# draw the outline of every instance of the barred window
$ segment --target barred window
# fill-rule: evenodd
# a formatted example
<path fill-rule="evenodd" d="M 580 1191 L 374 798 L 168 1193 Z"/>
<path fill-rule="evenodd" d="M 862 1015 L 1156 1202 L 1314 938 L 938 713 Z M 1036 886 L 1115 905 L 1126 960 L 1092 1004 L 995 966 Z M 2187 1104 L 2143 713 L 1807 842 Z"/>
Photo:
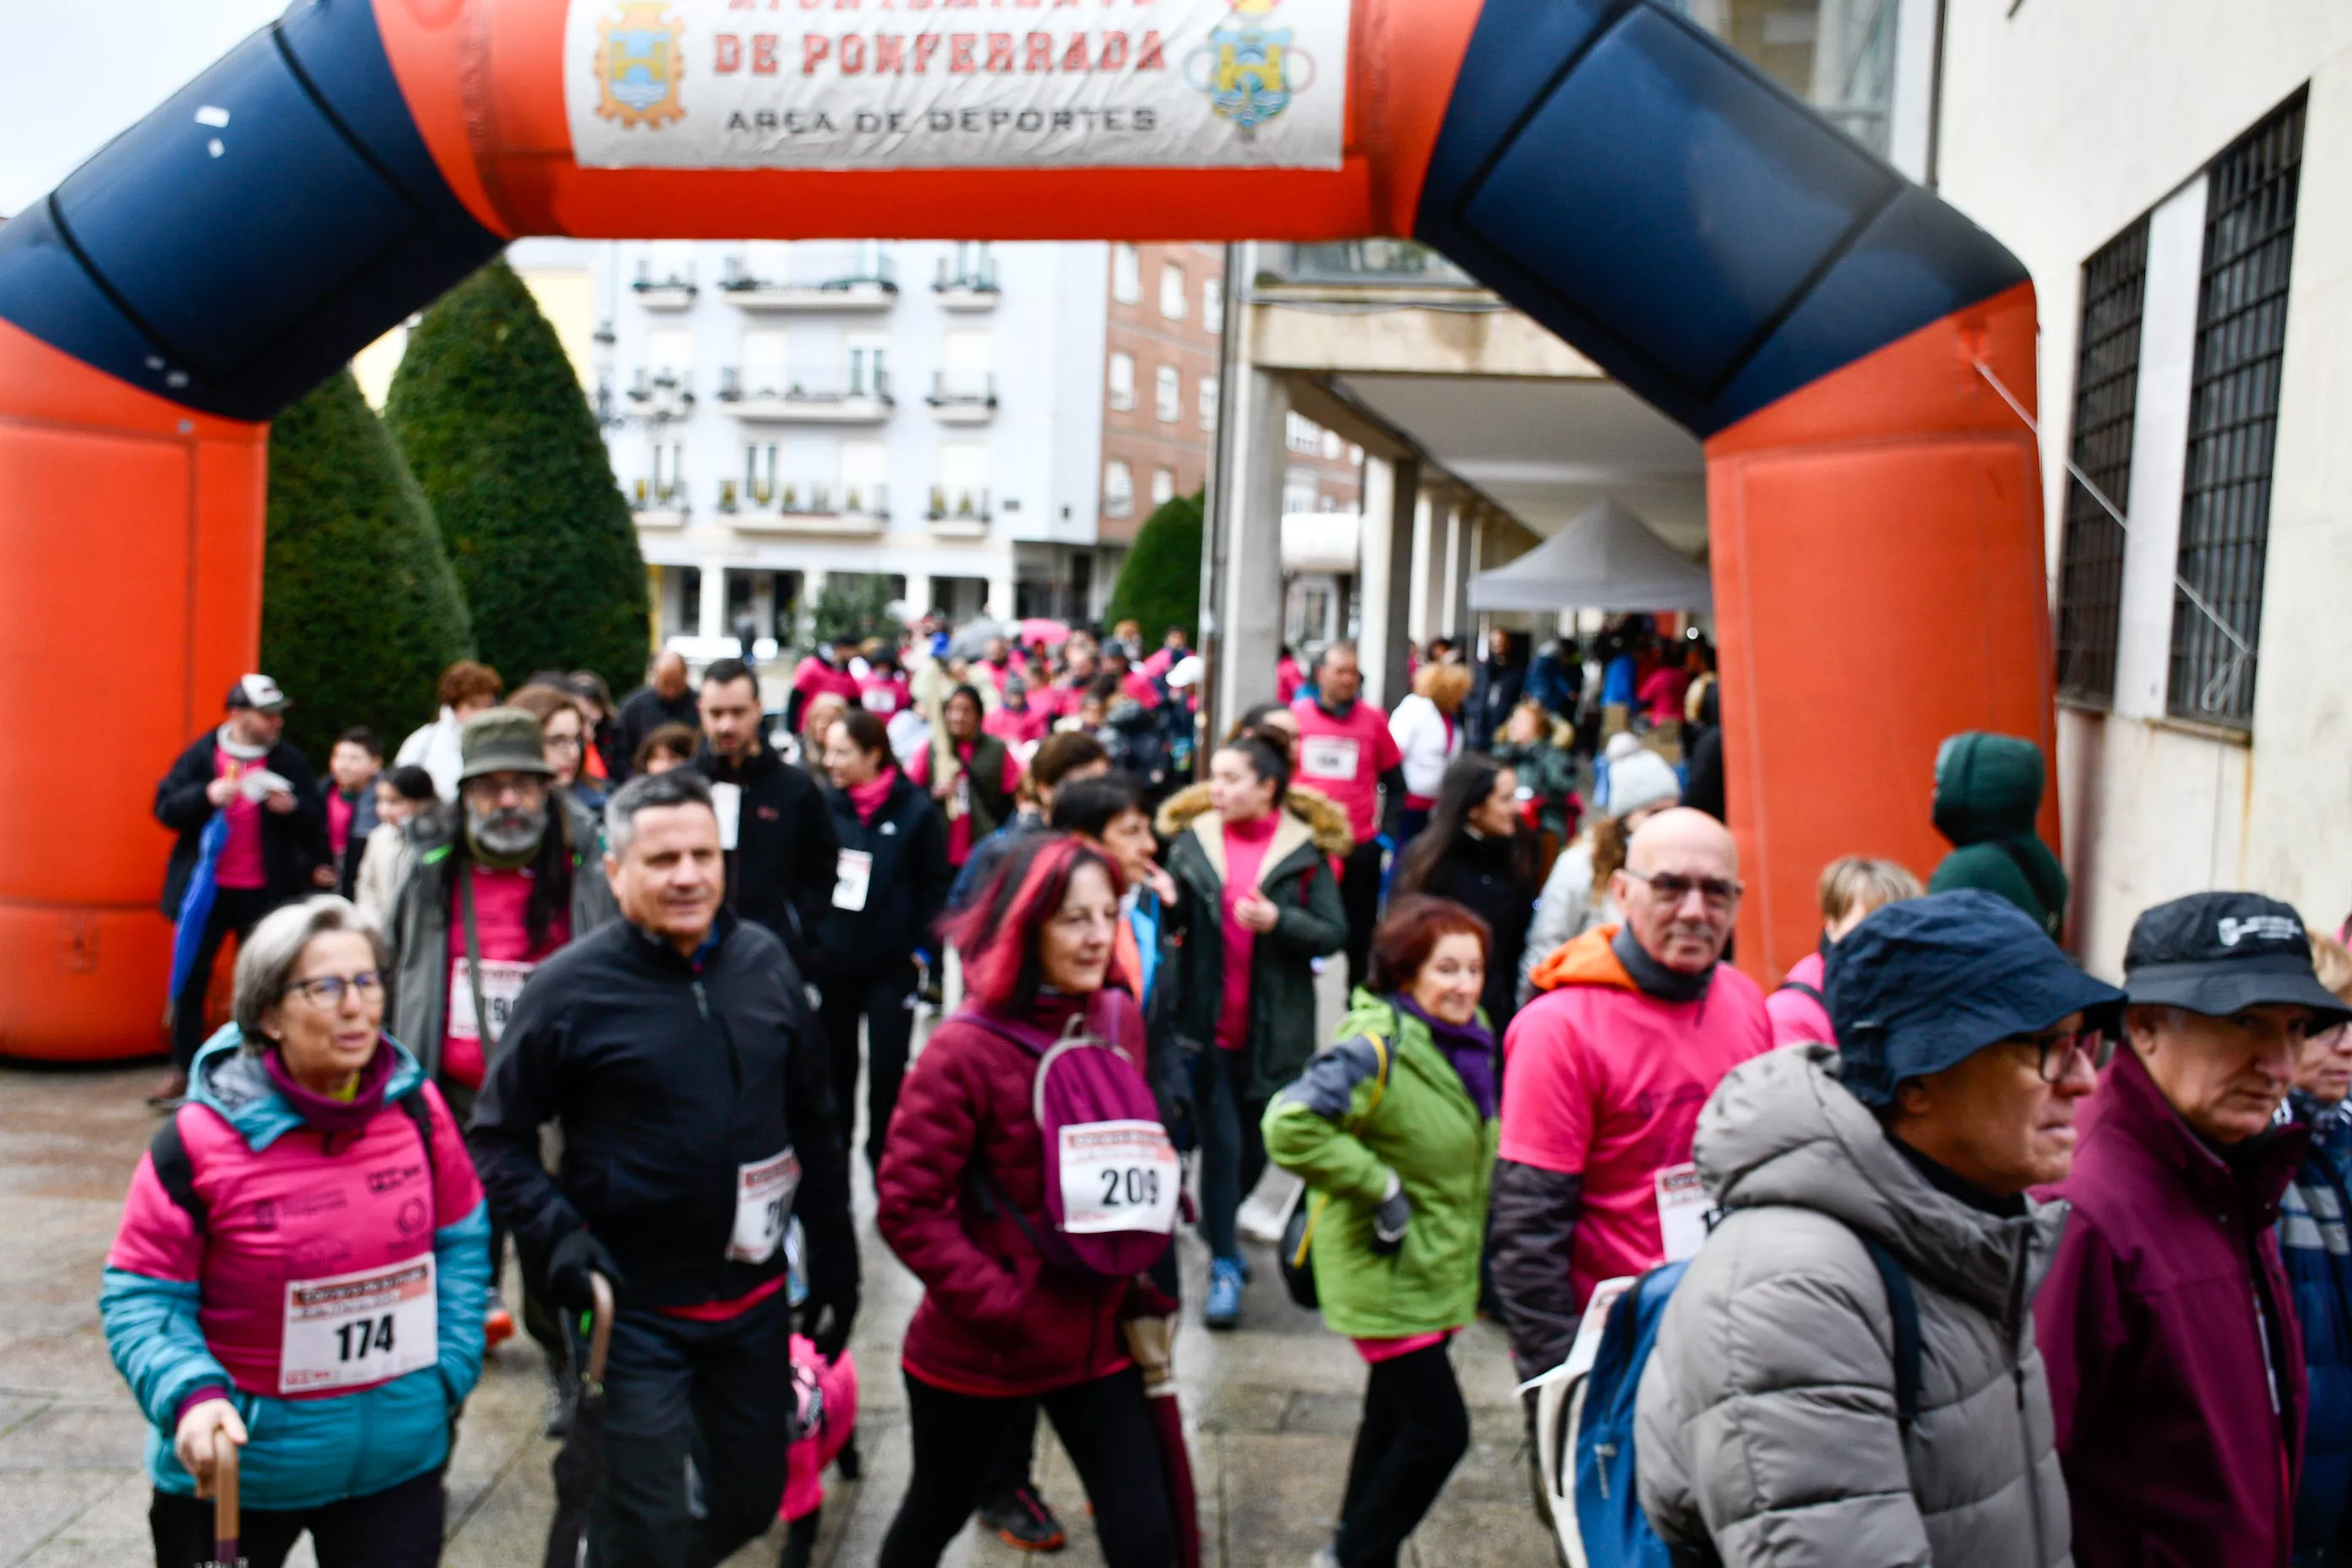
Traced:
<path fill-rule="evenodd" d="M 2243 728 L 2251 724 L 2268 530 L 2273 464 L 2305 109 L 2300 94 L 2224 153 L 2210 171 L 2179 555 L 2168 706 L 2175 716 Z"/>
<path fill-rule="evenodd" d="M 2072 438 L 2073 463 L 2120 510 L 2127 516 L 2149 221 L 2145 216 L 2091 257 L 2084 266 Z M 2058 690 L 2070 697 L 2104 705 L 2113 701 L 2126 532 L 2082 481 L 2069 478 L 2061 571 L 2056 642 Z"/>

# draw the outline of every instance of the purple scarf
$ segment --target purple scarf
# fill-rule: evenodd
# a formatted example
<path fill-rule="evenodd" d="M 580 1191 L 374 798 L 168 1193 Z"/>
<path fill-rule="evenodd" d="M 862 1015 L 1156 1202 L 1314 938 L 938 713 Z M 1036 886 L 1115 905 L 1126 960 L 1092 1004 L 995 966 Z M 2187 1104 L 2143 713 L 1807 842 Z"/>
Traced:
<path fill-rule="evenodd" d="M 1420 1021 L 1429 1029 L 1434 1044 L 1449 1061 L 1483 1120 L 1492 1119 L 1496 1113 L 1497 1086 L 1494 1037 L 1488 1029 L 1475 1020 L 1464 1025 L 1450 1024 L 1430 1016 L 1409 997 L 1400 993 L 1394 999 L 1399 1010 Z"/>
<path fill-rule="evenodd" d="M 380 1039 L 377 1049 L 361 1072 L 358 1087 L 352 1100 L 347 1102 L 316 1093 L 299 1085 L 288 1071 L 276 1047 L 262 1052 L 262 1065 L 276 1089 L 289 1103 L 307 1124 L 329 1133 L 362 1130 L 383 1107 L 386 1087 L 397 1063 L 394 1052 Z"/>

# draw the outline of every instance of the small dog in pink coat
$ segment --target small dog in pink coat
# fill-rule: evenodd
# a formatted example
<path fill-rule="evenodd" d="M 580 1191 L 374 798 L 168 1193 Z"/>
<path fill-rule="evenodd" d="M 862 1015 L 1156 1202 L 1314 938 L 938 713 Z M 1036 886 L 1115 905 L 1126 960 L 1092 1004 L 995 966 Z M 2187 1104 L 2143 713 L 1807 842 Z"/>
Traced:
<path fill-rule="evenodd" d="M 807 1337 L 796 1334 L 790 1340 L 800 1434 L 789 1450 L 787 1480 L 779 1514 L 788 1526 L 780 1568 L 807 1568 L 819 1529 L 824 1494 L 822 1472 L 847 1449 L 851 1458 L 843 1462 L 845 1479 L 855 1479 L 853 1441 L 856 1418 L 857 1377 L 854 1355 L 845 1350 L 835 1363 L 825 1363 Z"/>

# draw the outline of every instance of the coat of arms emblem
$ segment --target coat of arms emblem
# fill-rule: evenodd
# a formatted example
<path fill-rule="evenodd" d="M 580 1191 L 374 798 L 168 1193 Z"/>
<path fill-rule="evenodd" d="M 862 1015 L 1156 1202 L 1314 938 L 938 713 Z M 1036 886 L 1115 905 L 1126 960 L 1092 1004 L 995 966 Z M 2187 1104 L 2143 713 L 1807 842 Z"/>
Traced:
<path fill-rule="evenodd" d="M 659 127 L 682 118 L 686 111 L 678 94 L 684 64 L 679 45 L 684 25 L 667 13 L 668 0 L 618 0 L 618 16 L 599 21 L 595 66 L 600 93 L 596 113 L 624 128 Z"/>

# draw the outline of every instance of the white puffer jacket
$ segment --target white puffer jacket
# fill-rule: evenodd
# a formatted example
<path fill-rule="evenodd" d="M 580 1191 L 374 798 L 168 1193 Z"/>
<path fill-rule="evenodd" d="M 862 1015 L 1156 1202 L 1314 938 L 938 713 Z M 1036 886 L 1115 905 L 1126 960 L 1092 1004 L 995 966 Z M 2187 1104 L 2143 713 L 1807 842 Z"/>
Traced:
<path fill-rule="evenodd" d="M 1407 695 L 1393 711 L 1389 728 L 1402 756 L 1402 767 L 1405 788 L 1410 795 L 1434 798 L 1447 765 L 1464 748 L 1463 726 L 1458 717 L 1450 721 L 1429 698 L 1415 693 Z"/>

